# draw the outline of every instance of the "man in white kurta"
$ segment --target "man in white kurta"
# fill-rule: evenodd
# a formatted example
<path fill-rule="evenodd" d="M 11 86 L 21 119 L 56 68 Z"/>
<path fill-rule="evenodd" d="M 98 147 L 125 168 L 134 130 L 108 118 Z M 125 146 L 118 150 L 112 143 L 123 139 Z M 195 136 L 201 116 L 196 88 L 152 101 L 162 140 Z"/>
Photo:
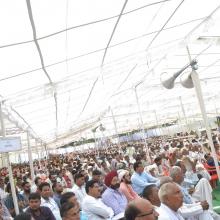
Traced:
<path fill-rule="evenodd" d="M 203 204 L 198 203 L 191 205 L 193 204 L 183 204 L 178 210 L 178 214 L 180 214 L 184 219 L 191 220 L 212 220 L 210 217 L 209 213 L 206 212 L 208 211 L 204 211 L 202 205 L 205 206 L 205 204 L 208 208 L 207 203 L 206 205 L 204 201 Z M 156 210 L 158 210 L 161 205 L 161 203 L 158 194 L 158 189 L 156 186 L 150 185 L 151 186 L 146 187 L 143 192 L 143 197 L 148 200 L 155 206 Z M 166 209 L 166 206 L 164 205 L 163 204 L 162 209 Z M 163 212 L 162 214 L 164 215 Z"/>
<path fill-rule="evenodd" d="M 74 192 L 78 202 L 80 206 L 81 209 L 82 202 L 86 195 L 87 195 L 85 189 L 84 182 L 85 184 L 85 179 L 83 175 L 81 174 L 76 174 L 74 177 L 75 184 L 74 185 L 72 189 L 72 192 Z"/>
<path fill-rule="evenodd" d="M 51 195 L 51 191 L 50 184 L 46 182 L 40 184 L 39 189 L 41 197 L 41 206 L 44 206 L 49 208 L 53 214 L 56 219 L 56 220 L 60 220 L 62 219 L 60 215 L 60 211 L 58 206 L 54 199 L 50 197 Z"/>
<path fill-rule="evenodd" d="M 179 187 L 175 183 L 171 182 L 172 183 L 166 183 L 162 185 L 159 191 L 159 197 L 161 202 L 161 206 L 157 209 L 157 211 L 159 214 L 158 220 L 184 220 L 184 219 L 178 211 L 178 209 L 182 206 L 183 202 L 183 196 L 181 191 Z"/>
<path fill-rule="evenodd" d="M 173 181 L 177 183 L 181 190 L 183 195 L 183 200 L 184 204 L 179 211 L 181 212 L 182 216 L 188 220 L 215 220 L 219 220 L 219 215 L 214 212 L 211 210 L 209 210 L 209 204 L 206 200 L 205 196 L 200 198 L 202 199 L 200 201 L 198 197 L 198 200 L 196 200 L 200 202 L 194 202 L 192 197 L 191 196 L 185 188 L 181 186 L 181 184 L 184 178 L 183 173 L 180 167 L 174 166 L 173 166 L 170 171 L 170 176 L 172 177 Z M 202 189 L 208 189 L 208 184 L 209 184 L 206 179 L 203 178 L 199 181 L 198 186 L 201 184 L 203 186 L 199 187 L 202 188 L 196 193 L 202 195 Z M 205 195 L 208 194 L 207 192 Z"/>
<path fill-rule="evenodd" d="M 113 217 L 114 213 L 112 209 L 104 204 L 101 199 L 100 197 L 101 195 L 101 189 L 97 181 L 93 180 L 91 180 L 86 183 L 86 187 L 85 188 L 88 195 L 83 199 L 82 206 L 82 211 L 85 212 L 88 217 L 88 219 L 97 220 L 110 219 Z"/>

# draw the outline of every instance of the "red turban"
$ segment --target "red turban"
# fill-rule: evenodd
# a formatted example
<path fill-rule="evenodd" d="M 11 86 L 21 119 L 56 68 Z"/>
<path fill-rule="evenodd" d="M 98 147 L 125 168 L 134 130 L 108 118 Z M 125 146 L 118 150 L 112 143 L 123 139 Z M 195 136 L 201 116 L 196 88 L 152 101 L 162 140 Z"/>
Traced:
<path fill-rule="evenodd" d="M 105 184 L 108 188 L 111 184 L 112 179 L 116 176 L 118 176 L 117 172 L 114 170 L 112 171 L 105 176 Z"/>

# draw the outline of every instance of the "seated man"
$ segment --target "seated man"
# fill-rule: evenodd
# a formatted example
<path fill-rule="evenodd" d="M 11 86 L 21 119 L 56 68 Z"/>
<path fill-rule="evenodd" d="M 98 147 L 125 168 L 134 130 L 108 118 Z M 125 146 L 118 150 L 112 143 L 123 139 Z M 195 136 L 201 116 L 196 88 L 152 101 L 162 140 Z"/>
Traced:
<path fill-rule="evenodd" d="M 61 195 L 60 204 L 61 205 L 65 203 L 72 203 L 77 206 L 78 205 L 79 207 L 79 204 L 75 195 L 73 192 L 67 192 Z"/>
<path fill-rule="evenodd" d="M 62 195 L 60 201 L 61 206 L 66 203 L 72 203 L 75 207 L 79 207 L 79 204 L 75 195 L 73 192 L 67 192 L 63 194 Z M 88 220 L 88 217 L 84 212 L 80 211 L 80 220 Z"/>
<path fill-rule="evenodd" d="M 208 202 L 210 210 L 211 209 L 213 209 L 212 202 L 213 198 L 212 197 L 212 190 L 213 192 L 211 185 L 210 185 L 208 180 L 205 178 L 201 178 L 195 187 L 194 191 L 192 195 L 192 198 L 197 201 L 202 201 L 206 200 Z"/>
<path fill-rule="evenodd" d="M 61 195 L 62 197 L 63 188 L 62 184 L 57 182 L 56 182 L 52 185 L 53 193 L 54 191 L 53 196 L 53 198 L 57 204 L 59 208 L 61 207 L 60 203 Z"/>
<path fill-rule="evenodd" d="M 91 180 L 86 183 L 86 187 L 85 187 L 87 195 L 83 200 L 82 206 L 82 210 L 86 213 L 89 219 L 96 220 L 109 219 L 114 216 L 114 213 L 112 209 L 104 204 L 101 199 L 101 189 L 98 182 L 99 181 Z"/>
<path fill-rule="evenodd" d="M 20 192 L 21 194 L 24 198 L 25 209 L 28 205 L 29 199 L 28 200 L 31 190 L 31 186 L 29 182 L 25 181 L 22 183 L 22 185 L 23 191 Z"/>
<path fill-rule="evenodd" d="M 7 208 L 1 201 L 0 199 L 0 219 L 5 220 L 12 220 L 13 219 L 10 214 Z"/>
<path fill-rule="evenodd" d="M 131 177 L 132 187 L 134 190 L 138 195 L 142 195 L 142 193 L 144 189 L 147 185 L 156 184 L 158 187 L 160 183 L 160 181 L 158 179 L 149 174 L 145 172 L 144 173 L 144 168 L 141 162 L 135 162 L 134 165 L 134 171 L 135 171 Z"/>
<path fill-rule="evenodd" d="M 178 211 L 178 209 L 182 206 L 183 202 L 183 196 L 181 191 L 177 184 L 173 183 L 166 183 L 162 185 L 159 191 L 159 196 L 161 203 L 161 205 L 157 210 L 159 214 L 159 216 L 158 220 L 184 220 L 184 219 Z"/>
<path fill-rule="evenodd" d="M 151 220 L 155 220 L 157 219 L 159 215 L 157 211 L 156 212 L 153 206 L 150 202 L 146 200 L 141 198 L 137 198 L 129 203 L 125 211 L 125 220 L 131 220 L 142 219 Z"/>
<path fill-rule="evenodd" d="M 93 180 L 97 181 L 100 187 L 101 191 L 101 193 L 103 193 L 107 187 L 105 185 L 103 182 L 103 178 L 102 173 L 100 170 L 96 169 L 97 170 L 93 170 L 92 173 L 92 180 Z"/>
<path fill-rule="evenodd" d="M 61 218 L 59 209 L 57 204 L 53 198 L 51 197 L 52 193 L 50 186 L 50 184 L 46 182 L 43 182 L 39 187 L 39 189 L 41 197 L 41 206 L 43 206 L 47 207 L 51 210 L 54 215 L 56 220 L 60 220 Z"/>
<path fill-rule="evenodd" d="M 142 195 L 144 199 L 146 199 L 151 202 L 151 204 L 158 208 L 160 207 L 161 203 L 161 202 L 158 195 L 159 190 L 157 186 L 155 185 L 148 185 L 150 186 L 146 186 L 143 191 L 143 195 Z"/>
<path fill-rule="evenodd" d="M 182 187 L 181 184 L 182 183 L 184 178 L 183 173 L 180 167 L 174 166 L 173 166 L 170 171 L 170 177 L 172 177 L 173 181 L 177 184 L 182 192 L 184 205 L 181 209 L 182 216 L 186 217 L 184 218 L 197 219 L 207 219 L 205 220 L 211 219 L 209 220 L 216 219 L 220 219 L 218 215 L 214 212 L 210 210 L 207 209 L 209 209 L 209 205 L 207 201 L 205 200 L 197 202 L 194 202 L 192 198 L 188 192 L 186 188 Z"/>
<path fill-rule="evenodd" d="M 49 208 L 48 207 L 40 206 L 41 204 L 41 198 L 39 194 L 37 193 L 31 193 L 29 196 L 29 206 L 26 211 L 26 213 L 28 213 L 36 220 L 55 220 L 55 218 L 53 214 Z"/>
<path fill-rule="evenodd" d="M 132 189 L 131 184 L 131 177 L 129 171 L 125 170 L 119 170 L 118 173 L 118 177 L 120 182 L 120 186 L 119 190 L 125 195 L 128 201 L 130 201 L 134 200 L 134 199 L 139 197 L 137 193 Z"/>
<path fill-rule="evenodd" d="M 114 215 L 117 215 L 121 213 L 124 213 L 127 203 L 127 200 L 124 194 L 119 191 L 119 187 L 120 185 L 117 173 L 116 171 L 112 171 L 106 175 L 105 180 L 105 184 L 108 188 L 106 189 L 102 195 L 102 199 L 105 204 L 107 206 L 112 208 L 114 212 Z"/>
<path fill-rule="evenodd" d="M 62 220 L 78 220 L 82 219 L 80 217 L 80 211 L 78 206 L 76 206 L 72 203 L 63 203 L 65 204 L 61 205 L 61 209 L 60 209 Z"/>
<path fill-rule="evenodd" d="M 8 194 L 4 201 L 4 205 L 6 206 L 12 217 L 15 217 L 16 213 L 15 214 L 15 209 L 13 199 L 12 197 L 11 186 L 9 182 L 6 187 L 6 191 Z M 22 212 L 25 207 L 24 197 L 19 193 L 18 192 L 16 188 L 16 195 L 18 203 L 19 212 Z"/>
<path fill-rule="evenodd" d="M 74 185 L 72 189 L 72 190 L 74 193 L 76 197 L 78 202 L 79 202 L 79 204 L 81 209 L 81 206 L 83 199 L 86 195 L 84 183 L 85 183 L 85 176 L 81 173 L 77 173 L 76 175 L 75 173 L 74 180 L 75 184 Z"/>

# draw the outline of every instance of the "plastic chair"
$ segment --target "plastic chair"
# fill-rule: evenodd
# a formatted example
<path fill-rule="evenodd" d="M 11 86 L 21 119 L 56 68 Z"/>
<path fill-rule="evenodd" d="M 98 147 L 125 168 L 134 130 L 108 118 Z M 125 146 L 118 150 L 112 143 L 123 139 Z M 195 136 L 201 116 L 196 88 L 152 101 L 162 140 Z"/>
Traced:
<path fill-rule="evenodd" d="M 210 166 L 206 163 L 203 164 L 205 169 L 207 170 L 211 177 L 210 183 L 212 187 L 212 188 L 216 188 L 217 184 L 218 176 L 216 172 L 216 167 L 214 166 Z"/>

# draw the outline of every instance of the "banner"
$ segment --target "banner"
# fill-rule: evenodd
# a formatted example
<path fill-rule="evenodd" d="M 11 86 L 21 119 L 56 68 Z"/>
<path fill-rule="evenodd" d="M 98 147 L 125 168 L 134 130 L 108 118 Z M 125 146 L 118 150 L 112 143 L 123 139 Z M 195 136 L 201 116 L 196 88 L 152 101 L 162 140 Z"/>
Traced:
<path fill-rule="evenodd" d="M 7 137 L 3 138 L 0 138 L 0 153 L 3 153 L 16 151 L 21 150 L 22 146 L 21 145 L 21 138 L 19 137 Z"/>

